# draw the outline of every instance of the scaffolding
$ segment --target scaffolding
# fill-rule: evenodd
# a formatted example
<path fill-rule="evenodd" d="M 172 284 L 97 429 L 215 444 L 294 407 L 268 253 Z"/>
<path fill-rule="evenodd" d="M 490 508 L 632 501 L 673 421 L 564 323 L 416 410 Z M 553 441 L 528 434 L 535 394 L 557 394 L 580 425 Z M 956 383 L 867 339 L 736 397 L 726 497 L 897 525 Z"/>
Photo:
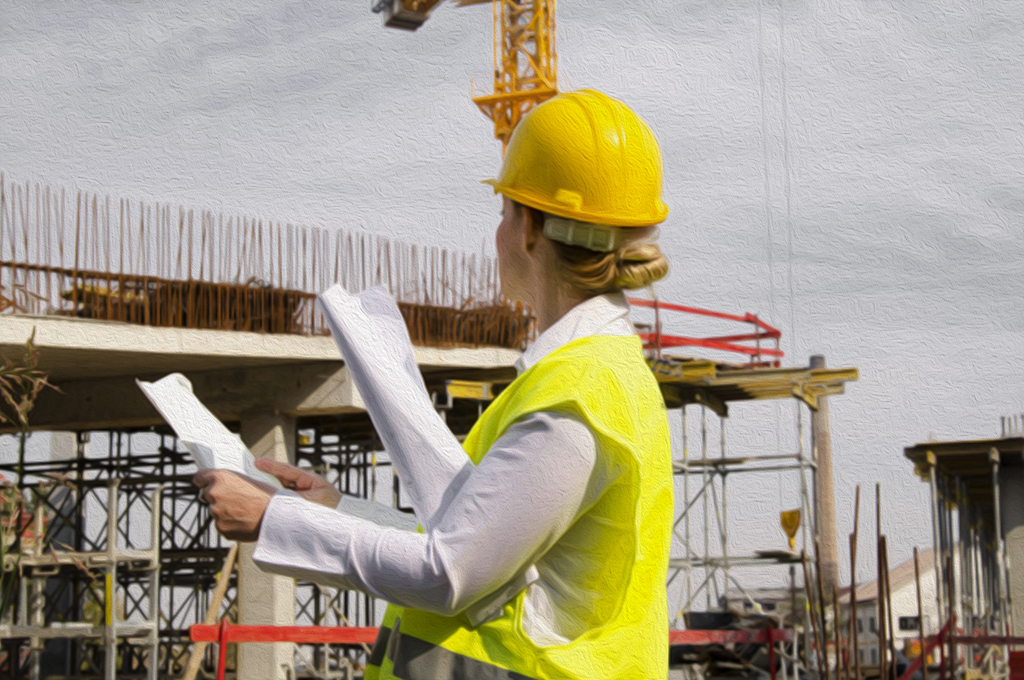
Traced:
<path fill-rule="evenodd" d="M 795 601 L 803 601 L 803 593 L 797 594 L 797 565 L 818 559 L 819 538 L 835 529 L 833 525 L 820 526 L 817 511 L 823 501 L 829 509 L 834 500 L 818 498 L 819 449 L 805 424 L 807 411 L 817 411 L 826 397 L 843 393 L 846 383 L 858 379 L 857 369 L 825 369 L 822 357 L 814 357 L 809 367 L 781 368 L 780 332 L 753 314 L 735 315 L 655 301 L 630 300 L 634 306 L 653 311 L 654 322 L 639 330 L 669 409 L 678 409 L 681 450 L 672 467 L 677 478 L 677 515 L 674 522 L 668 586 L 678 591 L 678 601 L 670 603 L 673 628 L 694 629 L 734 624 L 748 612 L 791 630 L 794 643 L 780 657 L 783 678 L 816 666 L 810 646 L 811 630 Z M 737 480 L 756 480 L 767 474 L 789 476 L 798 491 L 797 512 L 788 515 L 800 517 L 799 528 L 793 527 L 790 549 L 733 551 L 730 511 L 735 502 Z M 784 400 L 795 402 L 794 442 L 783 450 L 731 452 L 728 443 L 733 438 L 727 433 L 731 405 L 743 402 Z M 783 569 L 780 580 L 787 578 L 791 600 L 787 617 L 767 613 L 760 600 L 765 590 L 758 592 L 736 575 L 739 570 L 768 572 Z M 743 333 L 730 328 L 701 337 L 664 333 L 663 312 L 682 313 L 717 322 L 748 324 Z M 746 362 L 740 364 L 666 355 L 664 349 L 696 347 L 705 352 L 745 356 Z M 748 605 L 739 612 L 729 612 L 735 594 Z M 831 470 L 831 462 L 821 461 L 826 472 Z M 824 493 L 831 494 L 831 483 Z"/>
<path fill-rule="evenodd" d="M 681 578 L 684 583 L 682 601 L 676 611 L 674 624 L 681 625 L 684 614 L 700 608 L 702 595 L 704 612 L 721 607 L 728 590 L 735 590 L 742 594 L 758 614 L 764 614 L 758 601 L 734 574 L 737 569 L 800 564 L 800 552 L 784 550 L 730 553 L 730 479 L 741 473 L 745 476 L 757 473 L 791 473 L 797 477 L 800 492 L 799 505 L 804 520 L 800 525 L 800 547 L 813 555 L 813 538 L 808 542 L 808 524 L 815 520 L 811 495 L 815 482 L 816 465 L 803 446 L 802 418 L 798 416 L 798 433 L 796 450 L 792 453 L 772 454 L 751 454 L 740 457 L 727 455 L 726 418 L 712 414 L 717 420 L 719 432 L 717 453 L 709 445 L 709 407 L 697 404 L 696 409 L 681 408 L 682 456 L 674 462 L 674 471 L 682 483 L 682 508 L 674 523 L 674 534 L 681 553 L 670 562 L 669 583 Z M 698 425 L 695 442 L 688 411 L 698 411 Z M 701 523 L 694 530 L 692 516 L 699 503 Z"/>
<path fill-rule="evenodd" d="M 1010 480 L 1018 477 L 1024 458 L 1024 437 L 1004 419 L 1001 439 L 921 443 L 905 449 L 905 455 L 914 463 L 917 474 L 930 488 L 936 582 L 935 600 L 942 619 L 955 621 L 961 635 L 966 637 L 1006 635 L 1011 629 L 1010 590 L 1004 521 L 1005 503 L 1015 500 L 1001 495 L 1014 487 Z M 1008 660 L 1001 647 L 989 645 L 980 653 L 965 654 L 959 661 L 967 674 L 984 674 L 990 677 L 1006 677 Z"/>
<path fill-rule="evenodd" d="M 190 653 L 189 626 L 202 621 L 228 546 L 214 530 L 207 507 L 199 501 L 191 479 L 196 469 L 173 435 L 160 428 L 134 431 L 81 432 L 76 435 L 76 452 L 70 460 L 26 460 L 0 465 L 0 472 L 16 481 L 25 496 L 32 499 L 37 530 L 19 536 L 12 552 L 20 555 L 22 574 L 13 616 L 17 624 L 1 632 L 6 656 L 0 668 L 0 677 L 16 678 L 63 677 L 141 678 L 174 677 L 182 671 Z M 233 578 L 222 611 L 233 609 L 236 582 Z"/>
<path fill-rule="evenodd" d="M 190 626 L 203 622 L 229 546 L 215 531 L 206 505 L 199 501 L 192 477 L 197 470 L 185 450 L 165 427 L 136 430 L 77 433 L 74 458 L 64 461 L 23 459 L 0 465 L 0 472 L 15 480 L 34 508 L 34 531 L 24 533 L 12 552 L 19 553 L 22 570 L 13 624 L 0 627 L 6 659 L 0 666 L 0 678 L 42 678 L 47 674 L 86 678 L 177 678 L 185 668 L 191 652 Z M 295 463 L 324 475 L 343 494 L 385 503 L 406 511 L 401 487 L 367 414 L 357 413 L 298 420 Z M 365 594 L 322 587 L 312 583 L 296 583 L 295 617 L 299 625 L 376 627 L 385 605 Z M 356 664 L 365 661 L 366 650 L 359 645 L 299 646 L 296 652 L 300 678 L 348 678 Z M 457 436 L 464 437 L 480 413 L 480 400 L 435 398 L 445 409 L 446 420 Z M 236 622 L 237 575 L 232 574 L 218 614 Z M 430 376 L 426 382 L 436 394 L 446 394 L 444 380 Z M 215 660 L 213 650 L 207 650 L 202 669 L 212 674 Z M 10 556 L 8 571 L 17 571 Z"/>
<path fill-rule="evenodd" d="M 157 487 L 150 497 L 150 528 L 148 548 L 123 547 L 126 537 L 121 526 L 119 479 L 112 479 L 106 485 L 106 522 L 102 528 L 105 544 L 93 541 L 93 550 L 44 549 L 45 520 L 49 515 L 44 509 L 65 505 L 66 495 L 39 485 L 30 491 L 33 501 L 34 540 L 17 555 L 9 555 L 7 570 L 20 569 L 17 618 L 13 625 L 0 626 L 0 638 L 27 638 L 29 649 L 27 664 L 32 677 L 42 677 L 43 641 L 102 640 L 102 666 L 105 677 L 114 677 L 120 667 L 134 673 L 145 669 L 146 680 L 157 680 L 157 665 L 151 662 L 159 657 L 159 634 L 158 615 L 160 572 L 160 516 L 151 509 L 160 506 L 161 487 Z M 85 588 L 74 588 L 76 599 L 91 599 L 98 607 L 98 616 L 89 621 L 53 621 L 55 610 L 61 601 L 60 591 L 67 586 L 66 567 L 73 567 L 85 572 L 92 582 Z M 145 654 L 131 654 L 119 664 L 118 655 L 121 642 L 135 650 L 146 648 Z"/>

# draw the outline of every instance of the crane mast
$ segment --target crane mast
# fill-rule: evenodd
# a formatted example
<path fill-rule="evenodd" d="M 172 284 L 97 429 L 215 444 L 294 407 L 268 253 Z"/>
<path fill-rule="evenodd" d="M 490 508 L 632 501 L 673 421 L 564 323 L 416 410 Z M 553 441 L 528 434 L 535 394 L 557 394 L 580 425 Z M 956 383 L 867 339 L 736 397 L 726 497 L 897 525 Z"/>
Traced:
<path fill-rule="evenodd" d="M 472 101 L 494 122 L 496 139 L 500 140 L 504 151 L 515 127 L 530 109 L 557 94 L 557 56 L 555 40 L 555 0 L 461 0 L 458 4 L 462 6 L 491 2 L 494 16 L 494 94 L 475 97 Z"/>
<path fill-rule="evenodd" d="M 461 7 L 491 3 L 493 13 L 494 55 L 494 94 L 473 97 L 473 101 L 494 124 L 495 138 L 501 141 L 504 150 L 515 127 L 530 109 L 557 94 L 557 57 L 555 35 L 555 0 L 457 0 L 456 4 Z M 385 26 L 415 31 L 428 17 L 441 0 L 378 0 L 372 10 L 384 13 Z"/>

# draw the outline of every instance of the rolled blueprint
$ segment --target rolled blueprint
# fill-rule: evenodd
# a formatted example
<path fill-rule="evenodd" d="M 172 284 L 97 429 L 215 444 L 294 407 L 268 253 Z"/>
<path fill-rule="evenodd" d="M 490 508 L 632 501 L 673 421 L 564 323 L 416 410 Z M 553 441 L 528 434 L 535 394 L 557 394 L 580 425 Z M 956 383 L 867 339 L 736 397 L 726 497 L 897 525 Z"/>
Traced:
<path fill-rule="evenodd" d="M 260 470 L 255 466 L 255 459 L 237 434 L 230 432 L 217 417 L 208 410 L 194 395 L 191 383 L 181 373 L 174 373 L 154 382 L 136 381 L 142 391 L 173 430 L 200 469 L 230 470 L 279 489 L 283 487 L 275 477 Z"/>
<path fill-rule="evenodd" d="M 459 485 L 458 479 L 472 470 L 472 464 L 461 445 L 434 409 L 416 363 L 406 324 L 394 299 L 381 287 L 371 288 L 352 296 L 338 284 L 318 295 L 318 301 L 378 434 L 390 456 L 419 521 L 428 532 L 445 505 L 446 495 L 456 493 Z"/>
<path fill-rule="evenodd" d="M 463 481 L 474 467 L 465 451 L 434 408 L 417 365 L 406 325 L 394 298 L 382 287 L 373 287 L 353 296 L 337 284 L 318 296 L 318 302 L 362 399 L 425 532 L 429 533 L 441 518 L 448 503 L 458 493 Z M 539 578 L 539 571 L 532 565 L 500 589 L 470 606 L 465 613 L 474 626 L 497 616 L 506 601 Z"/>

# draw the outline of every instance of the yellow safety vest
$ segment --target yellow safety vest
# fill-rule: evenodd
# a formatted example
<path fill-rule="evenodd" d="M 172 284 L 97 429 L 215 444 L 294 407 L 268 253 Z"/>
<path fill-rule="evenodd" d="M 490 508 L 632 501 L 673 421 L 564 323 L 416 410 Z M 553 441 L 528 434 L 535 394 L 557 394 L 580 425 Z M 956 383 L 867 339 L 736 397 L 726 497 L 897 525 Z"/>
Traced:
<path fill-rule="evenodd" d="M 587 632 L 563 645 L 539 647 L 522 630 L 525 589 L 505 604 L 499 618 L 473 628 L 464 614 L 451 617 L 389 605 L 365 679 L 448 680 L 536 679 L 665 680 L 668 669 L 668 622 L 666 583 L 673 511 L 673 489 L 669 431 L 663 399 L 636 336 L 590 336 L 566 344 L 524 372 L 496 398 L 467 436 L 463 447 L 476 465 L 509 426 L 527 414 L 542 411 L 568 412 L 586 422 L 597 439 L 599 455 L 619 473 L 593 506 L 583 511 L 550 551 L 558 551 L 560 543 L 604 556 L 583 566 L 575 581 L 590 597 L 574 617 L 587 623 Z M 555 458 L 558 452 L 537 452 Z"/>

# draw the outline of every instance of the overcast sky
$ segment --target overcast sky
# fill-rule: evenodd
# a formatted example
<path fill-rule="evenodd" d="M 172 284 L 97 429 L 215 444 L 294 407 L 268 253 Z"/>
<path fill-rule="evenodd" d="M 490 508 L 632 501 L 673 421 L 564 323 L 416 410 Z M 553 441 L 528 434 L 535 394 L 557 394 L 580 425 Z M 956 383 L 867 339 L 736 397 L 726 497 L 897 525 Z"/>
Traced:
<path fill-rule="evenodd" d="M 882 481 L 894 560 L 906 559 L 913 545 L 931 545 L 927 487 L 914 477 L 901 449 L 926 440 L 998 436 L 999 416 L 1024 410 L 1024 6 L 1018 0 L 687 0 L 562 0 L 558 8 L 559 77 L 562 90 L 592 86 L 627 101 L 651 123 L 663 146 L 669 215 L 661 240 L 674 268 L 658 293 L 667 300 L 735 312 L 758 312 L 782 329 L 788 364 L 804 364 L 811 353 L 825 353 L 830 366 L 858 366 L 862 378 L 832 403 L 840 536 L 850 531 L 853 487 Z M 469 100 L 471 80 L 480 94 L 491 87 L 491 14 L 489 8 L 441 6 L 417 34 L 383 29 L 368 0 L 145 2 L 2 0 L 0 31 L 0 166 L 10 178 L 327 227 L 359 228 L 413 242 L 490 252 L 500 202 L 476 180 L 494 175 L 501 155 L 492 128 Z M 778 423 L 792 420 L 789 406 L 748 411 L 737 445 L 788 446 Z M 775 506 L 736 499 L 730 513 L 755 536 L 759 511 L 793 506 L 790 490 L 779 489 Z"/>

